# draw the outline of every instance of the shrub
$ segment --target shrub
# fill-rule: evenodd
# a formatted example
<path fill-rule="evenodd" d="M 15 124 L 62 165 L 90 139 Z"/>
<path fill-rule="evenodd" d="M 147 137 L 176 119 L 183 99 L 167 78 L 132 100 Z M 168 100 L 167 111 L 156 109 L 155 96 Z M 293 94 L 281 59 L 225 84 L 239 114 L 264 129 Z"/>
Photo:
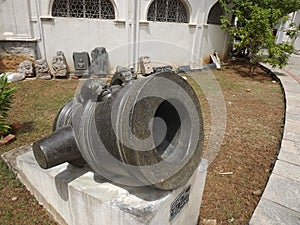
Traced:
<path fill-rule="evenodd" d="M 9 124 L 5 121 L 7 117 L 8 114 L 7 113 L 11 106 L 13 96 L 13 92 L 14 94 L 16 88 L 14 87 L 10 87 L 6 74 L 3 74 L 0 78 L 0 137 L 2 138 L 4 134 L 6 134 L 10 128 Z"/>

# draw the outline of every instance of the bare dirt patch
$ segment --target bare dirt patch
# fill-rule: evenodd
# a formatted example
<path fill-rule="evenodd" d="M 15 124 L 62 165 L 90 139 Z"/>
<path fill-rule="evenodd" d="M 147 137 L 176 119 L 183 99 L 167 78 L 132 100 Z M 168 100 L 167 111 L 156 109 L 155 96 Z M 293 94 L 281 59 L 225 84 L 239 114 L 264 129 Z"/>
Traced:
<path fill-rule="evenodd" d="M 256 73 L 252 76 L 248 74 L 249 69 L 247 64 L 242 61 L 230 61 L 219 71 L 215 70 L 214 73 L 220 83 L 225 98 L 227 109 L 227 125 L 225 137 L 220 151 L 217 157 L 209 167 L 201 209 L 200 224 L 203 224 L 203 219 L 216 219 L 218 224 L 248 224 L 249 221 L 265 187 L 273 167 L 273 164 L 280 146 L 284 120 L 284 99 L 281 87 L 279 83 L 274 81 L 274 78 L 261 69 L 257 69 Z"/>

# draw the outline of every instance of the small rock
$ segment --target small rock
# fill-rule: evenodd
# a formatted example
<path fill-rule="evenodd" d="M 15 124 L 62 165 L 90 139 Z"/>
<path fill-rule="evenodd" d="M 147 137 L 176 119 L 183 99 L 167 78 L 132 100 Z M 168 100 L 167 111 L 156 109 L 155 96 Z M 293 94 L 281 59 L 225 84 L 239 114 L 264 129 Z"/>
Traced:
<path fill-rule="evenodd" d="M 231 217 L 233 218 L 228 219 L 229 224 L 230 223 L 233 223 L 235 219 L 236 218 Z"/>
<path fill-rule="evenodd" d="M 229 105 L 232 105 L 232 102 L 228 102 Z"/>
<path fill-rule="evenodd" d="M 19 198 L 15 197 L 14 197 L 10 200 L 15 201 Z"/>
<path fill-rule="evenodd" d="M 7 77 L 7 81 L 10 82 L 15 82 L 20 81 L 24 79 L 25 79 L 25 74 L 19 73 L 15 73 L 10 72 L 6 73 Z M 0 75 L 1 76 L 5 75 L 4 74 L 4 73 Z"/>
<path fill-rule="evenodd" d="M 71 79 L 78 80 L 80 78 L 77 76 L 72 76 Z"/>
<path fill-rule="evenodd" d="M 274 79 L 272 82 L 273 83 L 277 83 Z"/>
<path fill-rule="evenodd" d="M 262 190 L 255 190 L 257 191 L 253 191 L 252 194 L 256 196 L 261 196 L 263 192 Z"/>
<path fill-rule="evenodd" d="M 10 134 L 8 135 L 4 138 L 0 140 L 0 146 L 7 144 L 15 140 L 16 140 L 16 139 L 15 135 Z"/>
<path fill-rule="evenodd" d="M 246 92 L 251 92 L 251 89 L 246 89 Z"/>
<path fill-rule="evenodd" d="M 203 219 L 203 225 L 216 225 L 217 223 L 217 221 L 216 220 L 212 220 L 208 219 L 209 220 Z"/>

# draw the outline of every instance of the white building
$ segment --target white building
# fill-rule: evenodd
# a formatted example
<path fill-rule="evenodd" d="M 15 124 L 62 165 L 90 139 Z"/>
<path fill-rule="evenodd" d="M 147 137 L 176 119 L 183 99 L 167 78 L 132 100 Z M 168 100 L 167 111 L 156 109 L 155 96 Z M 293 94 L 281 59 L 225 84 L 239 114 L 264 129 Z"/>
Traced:
<path fill-rule="evenodd" d="M 299 28 L 300 24 L 300 11 L 298 11 L 290 14 L 289 13 L 289 17 L 288 21 L 282 24 L 278 25 L 277 29 L 277 33 L 276 38 L 277 43 L 286 42 L 290 42 L 294 44 L 296 50 L 299 51 L 300 51 L 300 33 L 297 38 L 292 40 L 291 39 L 290 37 L 286 35 L 287 30 L 288 31 L 290 23 L 295 23 Z"/>
<path fill-rule="evenodd" d="M 106 47 L 110 59 L 111 73 L 117 65 L 139 68 L 135 65 L 141 56 L 150 56 L 153 62 L 158 65 L 166 64 L 175 66 L 184 65 L 189 65 L 193 68 L 198 68 L 209 62 L 209 57 L 214 51 L 218 52 L 221 58 L 226 55 L 228 43 L 227 36 L 220 28 L 219 21 L 222 10 L 216 0 L 92 0 L 0 0 L 0 70 L 11 70 L 26 58 L 36 59 L 45 58 L 50 65 L 57 51 L 63 51 L 72 72 L 74 68 L 72 56 L 73 52 L 90 52 L 96 47 Z"/>

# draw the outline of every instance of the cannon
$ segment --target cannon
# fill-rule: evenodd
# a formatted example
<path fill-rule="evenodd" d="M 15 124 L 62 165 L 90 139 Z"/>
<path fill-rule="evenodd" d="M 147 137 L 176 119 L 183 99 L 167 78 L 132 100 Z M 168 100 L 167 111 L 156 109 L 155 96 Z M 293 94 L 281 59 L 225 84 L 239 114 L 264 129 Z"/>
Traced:
<path fill-rule="evenodd" d="M 164 190 L 172 190 L 182 186 L 187 182 L 198 166 L 201 160 L 200 155 L 203 144 L 203 132 L 202 111 L 196 95 L 192 88 L 183 78 L 172 72 L 160 72 L 141 79 L 123 79 L 115 85 L 106 85 L 101 79 L 88 79 L 78 89 L 74 98 L 62 107 L 57 115 L 53 125 L 53 133 L 46 137 L 33 143 L 33 150 L 36 161 L 44 170 L 66 162 L 76 166 L 82 166 L 87 164 L 99 175 L 117 183 L 135 186 L 151 186 Z"/>

